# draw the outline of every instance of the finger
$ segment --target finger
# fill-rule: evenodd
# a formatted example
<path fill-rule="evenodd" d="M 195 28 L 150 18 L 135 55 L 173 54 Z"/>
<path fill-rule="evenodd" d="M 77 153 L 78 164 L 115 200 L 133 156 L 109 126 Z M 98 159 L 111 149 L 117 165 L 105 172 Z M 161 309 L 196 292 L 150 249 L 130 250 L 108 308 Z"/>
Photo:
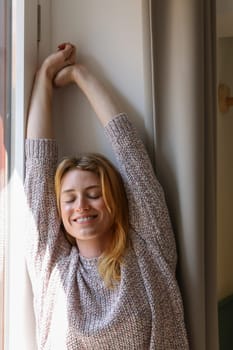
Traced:
<path fill-rule="evenodd" d="M 69 42 L 64 42 L 62 43 L 57 46 L 57 50 L 64 50 L 66 45 L 69 45 L 74 46 Z"/>
<path fill-rule="evenodd" d="M 71 59 L 72 61 L 72 57 L 76 57 L 73 55 L 75 51 L 74 52 L 74 47 L 69 44 L 67 44 L 65 48 L 62 52 L 62 53 L 64 57 L 65 61 Z"/>
<path fill-rule="evenodd" d="M 62 43 L 57 46 L 57 51 L 63 50 L 65 47 L 66 43 Z"/>
<path fill-rule="evenodd" d="M 59 44 L 57 48 L 57 51 L 62 53 L 63 57 L 64 57 L 65 65 L 74 64 L 76 61 L 76 47 L 69 42 L 66 42 Z"/>
<path fill-rule="evenodd" d="M 65 50 L 69 47 L 70 49 L 70 47 L 75 48 L 75 46 L 69 42 L 65 42 L 60 44 L 57 46 L 57 51 L 61 51 Z"/>
<path fill-rule="evenodd" d="M 66 65 L 67 64 L 75 64 L 77 59 L 76 56 L 76 52 L 75 48 L 74 48 L 68 57 L 65 58 Z"/>

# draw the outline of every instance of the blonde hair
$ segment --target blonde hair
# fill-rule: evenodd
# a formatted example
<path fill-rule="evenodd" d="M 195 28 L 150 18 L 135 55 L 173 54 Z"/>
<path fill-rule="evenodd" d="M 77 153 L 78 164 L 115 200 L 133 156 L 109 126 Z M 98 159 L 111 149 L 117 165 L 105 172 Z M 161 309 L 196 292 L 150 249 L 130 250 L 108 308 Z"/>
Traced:
<path fill-rule="evenodd" d="M 115 283 L 120 281 L 121 275 L 121 265 L 123 261 L 123 256 L 128 245 L 129 218 L 128 209 L 128 204 L 123 182 L 121 176 L 111 162 L 103 156 L 98 154 L 93 153 L 83 155 L 76 158 L 66 158 L 58 165 L 55 176 L 55 188 L 58 212 L 61 218 L 60 194 L 61 192 L 61 182 L 64 175 L 69 171 L 75 169 L 90 171 L 98 175 L 100 179 L 103 199 L 107 209 L 113 220 L 113 228 L 112 241 L 107 251 L 103 252 L 99 260 L 98 266 L 98 270 L 105 283 L 106 286 L 113 287 Z M 70 235 L 69 233 L 65 232 L 66 237 L 72 245 L 77 245 L 75 238 Z"/>

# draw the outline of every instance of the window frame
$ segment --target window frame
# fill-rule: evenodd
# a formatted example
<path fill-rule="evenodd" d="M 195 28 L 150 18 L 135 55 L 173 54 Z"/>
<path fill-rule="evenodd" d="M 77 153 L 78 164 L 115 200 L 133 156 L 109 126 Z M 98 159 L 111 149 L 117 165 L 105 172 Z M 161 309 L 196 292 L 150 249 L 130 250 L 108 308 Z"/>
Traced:
<path fill-rule="evenodd" d="M 7 194 L 7 211 L 6 215 L 7 235 L 5 265 L 5 280 L 4 293 L 5 295 L 4 306 L 5 313 L 4 318 L 4 331 L 3 349 L 12 350 L 19 348 L 26 350 L 36 350 L 35 331 L 33 309 L 33 301 L 30 283 L 26 269 L 25 258 L 25 246 L 23 210 L 25 201 L 23 188 L 24 174 L 24 151 L 25 123 L 28 103 L 30 96 L 31 87 L 37 62 L 37 0 L 13 0 L 9 2 L 5 0 L 8 4 L 10 3 L 8 11 L 11 11 L 11 22 L 7 32 L 12 41 L 11 50 L 12 63 L 9 78 L 9 83 L 8 90 L 11 95 L 8 117 L 10 121 L 10 133 L 9 154 Z"/>
<path fill-rule="evenodd" d="M 6 0 L 1 0 L 0 3 L 0 72 L 1 79 L 0 84 L 0 282 L 0 348 L 5 350 L 5 329 L 6 309 L 5 305 L 6 297 L 6 259 L 7 237 L 8 227 L 7 222 L 8 208 L 7 193 L 9 176 L 9 172 L 8 170 L 10 158 L 9 153 L 9 147 L 11 135 L 10 134 L 10 117 L 9 119 L 11 97 L 10 88 L 10 78 L 11 56 L 11 32 L 10 28 L 11 18 L 11 2 Z"/>

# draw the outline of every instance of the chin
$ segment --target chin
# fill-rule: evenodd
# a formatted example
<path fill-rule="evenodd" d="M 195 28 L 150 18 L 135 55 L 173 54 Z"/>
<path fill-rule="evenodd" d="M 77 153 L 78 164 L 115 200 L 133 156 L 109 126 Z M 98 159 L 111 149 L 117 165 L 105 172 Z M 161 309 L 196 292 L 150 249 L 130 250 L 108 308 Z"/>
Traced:
<path fill-rule="evenodd" d="M 72 235 L 75 239 L 80 240 L 90 240 L 99 238 L 100 236 L 94 232 L 85 232 L 81 233 L 77 233 L 73 235 Z"/>

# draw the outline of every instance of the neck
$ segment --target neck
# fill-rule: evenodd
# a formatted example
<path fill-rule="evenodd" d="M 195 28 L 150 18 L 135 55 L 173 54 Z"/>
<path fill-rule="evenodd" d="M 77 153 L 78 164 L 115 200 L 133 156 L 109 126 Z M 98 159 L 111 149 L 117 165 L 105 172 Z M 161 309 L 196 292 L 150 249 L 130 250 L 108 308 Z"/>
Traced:
<path fill-rule="evenodd" d="M 109 244 L 109 241 L 105 240 L 76 240 L 80 255 L 86 258 L 95 258 L 101 256 L 101 254 L 105 251 Z"/>

